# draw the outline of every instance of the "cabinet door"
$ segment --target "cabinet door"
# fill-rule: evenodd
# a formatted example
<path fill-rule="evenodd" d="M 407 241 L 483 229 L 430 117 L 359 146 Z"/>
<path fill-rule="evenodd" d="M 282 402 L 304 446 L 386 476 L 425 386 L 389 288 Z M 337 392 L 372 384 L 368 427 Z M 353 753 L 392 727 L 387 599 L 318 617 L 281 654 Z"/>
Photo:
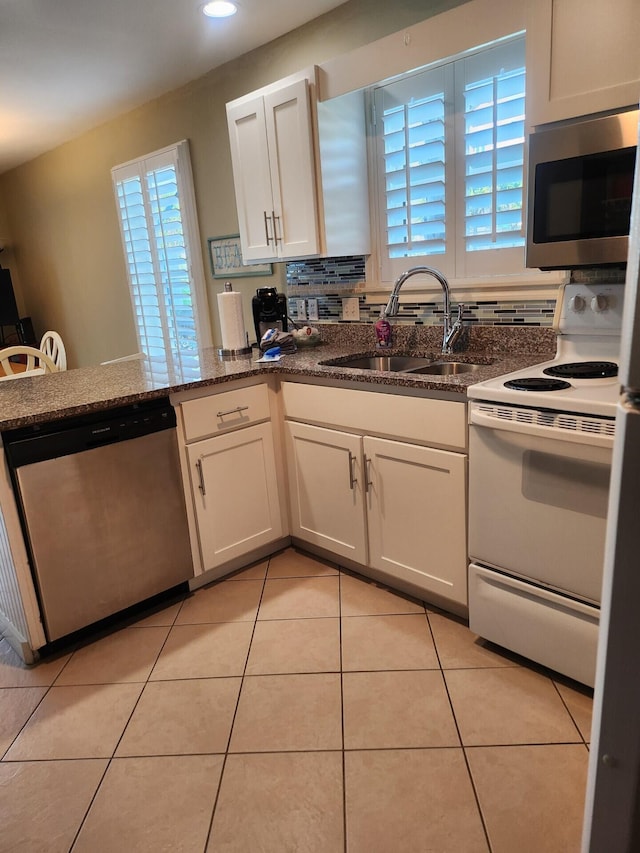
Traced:
<path fill-rule="evenodd" d="M 264 104 L 273 197 L 273 225 L 277 242 L 277 255 L 282 259 L 320 254 L 314 148 L 308 81 L 303 79 L 264 96 Z"/>
<path fill-rule="evenodd" d="M 370 566 L 414 585 L 419 588 L 465 605 L 467 601 L 466 493 L 466 459 L 464 455 L 393 441 L 364 437 L 364 445 Z"/>
<path fill-rule="evenodd" d="M 269 260 L 276 256 L 276 245 L 274 237 L 272 216 L 273 202 L 265 118 L 264 99 L 259 96 L 247 101 L 227 105 L 227 114 L 235 191 L 243 260 Z"/>
<path fill-rule="evenodd" d="M 352 434 L 290 422 L 285 422 L 291 513 L 292 535 L 365 565 L 367 558 L 361 455 L 361 437 Z"/>
<path fill-rule="evenodd" d="M 204 570 L 211 569 L 279 538 L 284 534 L 278 495 L 275 459 L 271 423 L 264 423 L 192 444 L 187 448 L 200 547 Z"/>
<path fill-rule="evenodd" d="M 637 0 L 616 0 L 615 4 L 581 0 L 536 0 L 529 4 L 527 28 L 528 124 L 535 125 L 622 107 L 638 103 L 638 82 L 640 78 L 640 5 Z"/>

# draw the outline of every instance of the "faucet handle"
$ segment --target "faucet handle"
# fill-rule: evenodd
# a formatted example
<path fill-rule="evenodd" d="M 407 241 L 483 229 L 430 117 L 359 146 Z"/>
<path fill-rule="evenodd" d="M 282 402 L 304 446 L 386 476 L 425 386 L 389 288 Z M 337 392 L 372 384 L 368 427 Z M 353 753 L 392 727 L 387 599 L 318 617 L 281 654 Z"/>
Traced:
<path fill-rule="evenodd" d="M 442 350 L 443 354 L 451 354 L 452 348 L 463 332 L 463 319 L 464 303 L 459 303 L 457 307 L 457 315 L 455 321 L 451 324 L 450 319 L 445 322 Z"/>

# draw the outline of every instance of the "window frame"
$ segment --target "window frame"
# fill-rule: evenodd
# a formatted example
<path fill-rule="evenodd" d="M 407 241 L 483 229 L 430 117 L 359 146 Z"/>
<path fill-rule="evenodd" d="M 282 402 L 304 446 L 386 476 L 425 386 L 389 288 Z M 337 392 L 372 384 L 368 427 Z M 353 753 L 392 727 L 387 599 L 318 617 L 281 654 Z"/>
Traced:
<path fill-rule="evenodd" d="M 447 255 L 436 254 L 390 259 L 386 257 L 386 216 L 384 172 L 379 166 L 382 146 L 380 142 L 381 119 L 375 100 L 375 92 L 388 84 L 407 79 L 439 67 L 451 65 L 453 73 L 453 90 L 458 101 L 464 93 L 464 77 L 462 65 L 454 65 L 478 54 L 521 39 L 526 64 L 526 30 L 520 29 L 490 42 L 472 47 L 372 85 L 365 90 L 365 102 L 370 125 L 367 155 L 369 181 L 372 251 L 367 263 L 368 281 L 380 283 L 371 290 L 386 290 L 399 274 L 408 268 L 423 263 L 440 269 L 441 257 L 444 261 L 445 273 L 451 286 L 469 299 L 503 296 L 509 298 L 531 298 L 535 289 L 535 298 L 555 297 L 558 284 L 567 280 L 567 271 L 543 271 L 525 267 L 525 246 L 488 251 L 466 252 L 464 241 L 464 215 L 465 209 L 464 186 L 464 112 L 457 111 L 448 124 L 455 123 L 453 143 L 449 143 L 453 153 L 456 179 L 445 183 L 447 215 L 455 218 L 455 229 L 462 239 L 456 239 L 455 249 Z M 524 125 L 525 134 L 523 160 L 522 235 L 526 230 L 528 143 L 528 126 L 525 112 Z M 437 285 L 432 281 L 415 277 L 407 282 L 406 291 L 437 290 Z M 497 251 L 503 253 L 511 268 L 495 263 Z M 468 255 L 474 255 L 473 264 L 466 263 Z M 453 263 L 446 263 L 453 255 Z M 528 98 L 525 94 L 525 111 Z"/>

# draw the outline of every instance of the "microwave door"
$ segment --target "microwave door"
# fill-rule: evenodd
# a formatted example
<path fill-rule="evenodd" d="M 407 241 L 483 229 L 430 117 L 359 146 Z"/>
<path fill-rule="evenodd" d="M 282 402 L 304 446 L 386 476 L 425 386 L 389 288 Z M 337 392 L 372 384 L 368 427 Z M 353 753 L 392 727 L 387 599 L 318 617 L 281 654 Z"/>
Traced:
<path fill-rule="evenodd" d="M 585 120 L 557 127 L 541 127 L 529 136 L 529 167 L 526 266 L 544 269 L 565 269 L 625 263 L 627 258 L 630 215 L 638 133 L 638 109 L 601 118 Z"/>

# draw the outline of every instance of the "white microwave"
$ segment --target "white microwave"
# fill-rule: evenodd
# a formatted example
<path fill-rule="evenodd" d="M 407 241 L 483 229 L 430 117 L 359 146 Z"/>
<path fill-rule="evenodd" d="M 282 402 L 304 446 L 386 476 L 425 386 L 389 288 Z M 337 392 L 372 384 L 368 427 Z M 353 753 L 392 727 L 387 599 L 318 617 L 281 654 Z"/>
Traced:
<path fill-rule="evenodd" d="M 530 135 L 526 266 L 544 269 L 564 269 L 580 267 L 626 264 L 634 171 L 638 141 L 639 111 L 631 109 L 611 115 L 541 128 Z"/>

